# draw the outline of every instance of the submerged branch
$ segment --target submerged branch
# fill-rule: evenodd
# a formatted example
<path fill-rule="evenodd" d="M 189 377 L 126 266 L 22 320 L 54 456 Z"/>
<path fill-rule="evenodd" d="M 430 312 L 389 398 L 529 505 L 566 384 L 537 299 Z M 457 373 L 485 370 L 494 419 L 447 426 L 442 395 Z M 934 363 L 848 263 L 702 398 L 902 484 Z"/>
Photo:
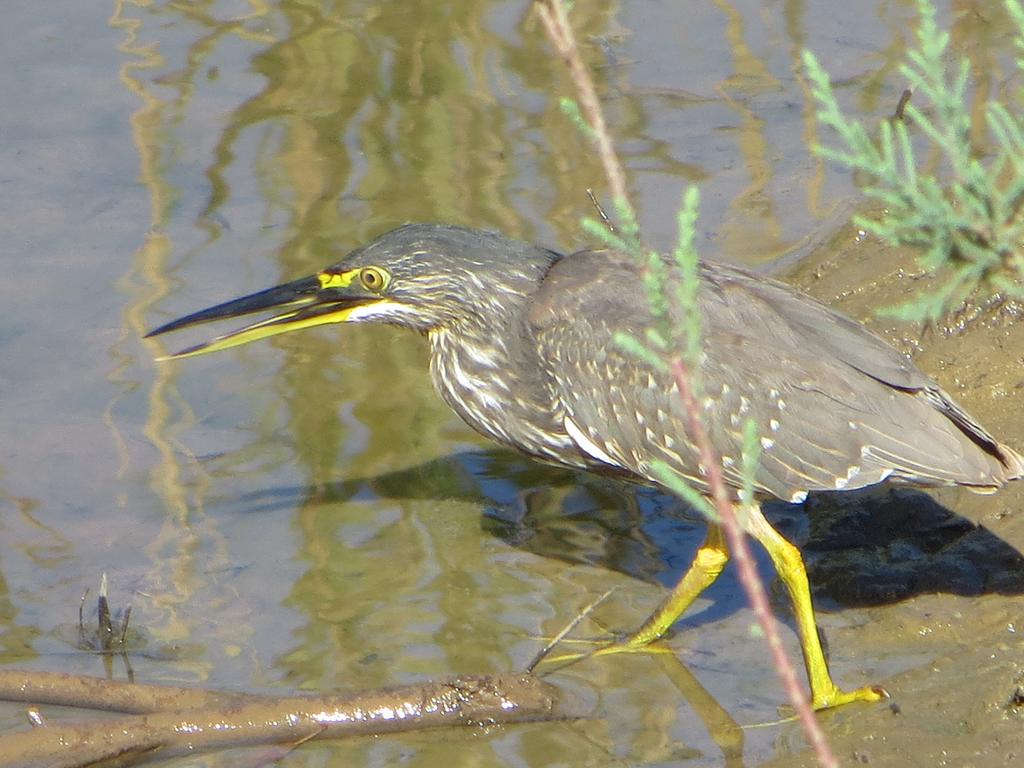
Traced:
<path fill-rule="evenodd" d="M 44 703 L 138 713 L 119 718 L 42 724 L 27 731 L 0 735 L 0 755 L 5 763 L 27 768 L 79 768 L 102 760 L 150 757 L 159 750 L 161 757 L 206 750 L 271 743 L 293 743 L 320 736 L 334 738 L 388 734 L 428 728 L 459 726 L 483 726 L 560 719 L 556 689 L 528 673 L 476 677 L 466 676 L 338 696 L 271 696 L 212 692 L 162 686 L 123 684 L 96 678 L 7 670 L 0 673 L 0 698 L 34 704 Z"/>
<path fill-rule="evenodd" d="M 104 678 L 47 672 L 10 669 L 0 669 L 0 701 L 23 702 L 39 705 L 44 704 L 134 714 L 228 706 L 266 698 L 258 695 L 212 691 L 195 688 L 141 684 L 109 680 Z"/>

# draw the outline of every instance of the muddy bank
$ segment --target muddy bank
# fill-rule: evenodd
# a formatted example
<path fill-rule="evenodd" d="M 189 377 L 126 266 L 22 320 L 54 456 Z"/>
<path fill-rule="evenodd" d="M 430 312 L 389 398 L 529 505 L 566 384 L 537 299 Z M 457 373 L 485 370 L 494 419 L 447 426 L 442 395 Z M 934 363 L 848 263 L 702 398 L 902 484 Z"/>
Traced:
<path fill-rule="evenodd" d="M 821 715 L 837 755 L 844 763 L 883 766 L 1005 766 L 1024 756 L 1024 565 L 1024 488 L 1019 484 L 989 497 L 954 490 L 930 494 L 888 489 L 855 496 L 822 497 L 807 505 L 808 533 L 804 548 L 820 602 L 869 606 L 864 624 L 843 631 L 841 655 L 862 661 L 907 656 L 907 670 L 884 682 L 894 696 L 890 706 L 855 706 Z M 825 248 L 801 262 L 784 279 L 863 322 L 912 355 L 918 363 L 1000 439 L 1019 450 L 1024 449 L 1024 331 L 1018 306 L 970 307 L 943 326 L 921 336 L 920 330 L 879 316 L 877 310 L 908 300 L 928 279 L 920 277 L 910 254 L 884 246 L 847 226 Z M 795 732 L 783 732 L 777 766 L 814 765 Z"/>

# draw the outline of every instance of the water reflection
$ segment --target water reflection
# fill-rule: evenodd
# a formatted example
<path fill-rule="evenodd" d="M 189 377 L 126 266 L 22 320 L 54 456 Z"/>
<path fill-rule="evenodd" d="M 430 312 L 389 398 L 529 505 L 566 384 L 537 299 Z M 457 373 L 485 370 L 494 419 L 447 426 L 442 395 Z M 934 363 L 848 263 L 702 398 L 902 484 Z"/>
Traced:
<path fill-rule="evenodd" d="M 669 496 L 618 481 L 543 466 L 505 449 L 466 451 L 412 467 L 369 477 L 357 477 L 320 486 L 265 489 L 242 494 L 226 504 L 245 514 L 283 513 L 301 503 L 332 506 L 339 510 L 375 499 L 444 501 L 481 510 L 480 524 L 484 532 L 531 553 L 572 563 L 602 566 L 651 583 L 672 582 L 670 561 L 702 541 L 704 525 L 697 514 Z"/>
<path fill-rule="evenodd" d="M 688 512 L 656 495 L 538 467 L 497 451 L 462 450 L 472 438 L 438 401 L 425 379 L 425 350 L 417 340 L 388 329 L 330 330 L 239 352 L 222 380 L 223 395 L 206 400 L 202 425 L 180 408 L 194 451 L 216 453 L 189 468 L 190 509 L 202 511 L 222 563 L 252 558 L 254 573 L 269 574 L 282 556 L 299 565 L 280 605 L 293 613 L 289 638 L 273 663 L 290 685 L 379 685 L 447 670 L 488 671 L 514 668 L 533 655 L 539 638 L 560 628 L 596 590 L 617 583 L 624 591 L 595 618 L 614 631 L 635 625 L 688 562 L 703 530 Z M 561 69 L 552 68 L 540 31 L 523 7 L 502 3 L 315 4 L 282 2 L 253 17 L 226 21 L 193 12 L 188 22 L 204 27 L 185 65 L 161 74 L 160 83 L 179 89 L 184 116 L 202 122 L 195 105 L 245 86 L 238 72 L 214 63 L 221 36 L 245 47 L 258 84 L 204 134 L 215 137 L 204 172 L 210 194 L 190 211 L 207 236 L 167 265 L 167 275 L 203 289 L 204 300 L 186 303 L 172 293 L 159 309 L 172 315 L 311 271 L 388 228 L 408 220 L 438 220 L 500 229 L 511 235 L 572 247 L 578 240 L 576 219 L 587 210 L 582 192 L 601 176 L 551 94 L 569 92 Z M 576 17 L 647 214 L 656 217 L 675 204 L 650 201 L 655 180 L 672 179 L 674 200 L 684 183 L 711 178 L 706 125 L 715 126 L 744 160 L 725 173 L 736 187 L 725 203 L 711 199 L 706 212 L 720 252 L 765 260 L 792 243 L 788 165 L 779 131 L 788 130 L 781 91 L 790 82 L 798 44 L 781 57 L 764 40 L 771 34 L 734 3 L 717 4 L 729 74 L 693 98 L 673 80 L 645 90 L 630 87 L 642 65 L 612 5 L 577 3 Z M 676 692 L 651 709 L 651 663 L 637 662 L 572 672 L 581 686 L 602 691 L 603 712 L 633 712 L 634 726 L 596 738 L 605 750 L 653 759 L 699 760 L 701 751 L 668 746 L 694 737 L 679 721 L 680 667 L 663 678 Z M 223 519 L 243 528 L 276 518 L 291 520 L 286 540 L 248 550 L 232 546 Z M 743 604 L 727 579 L 681 627 L 737 618 Z M 239 285 L 236 270 L 217 267 L 217 255 L 231 240 L 221 263 L 238 264 L 236 252 L 247 241 L 269 257 L 251 268 L 265 278 Z M 163 373 L 171 387 L 189 387 L 226 363 L 177 368 Z M 745 668 L 729 697 L 748 697 L 771 672 Z M 712 744 L 737 760 L 736 729 L 707 726 Z M 711 647 L 698 641 L 686 655 L 697 667 L 721 664 Z M 656 129 L 681 114 L 693 122 L 667 142 Z M 715 713 L 714 696 L 684 693 L 698 713 Z M 545 764 L 531 738 L 515 748 Z M 416 760 L 435 765 L 439 756 L 426 750 Z M 790 7 L 790 31 L 803 29 Z"/>
<path fill-rule="evenodd" d="M 656 495 L 539 467 L 486 447 L 453 417 L 430 389 L 422 340 L 388 329 L 332 329 L 279 339 L 207 361 L 153 366 L 157 349 L 138 340 L 160 320 L 314 270 L 354 246 L 406 220 L 436 220 L 487 228 L 568 249 L 584 244 L 577 220 L 591 211 L 585 188 L 603 189 L 596 161 L 557 104 L 571 89 L 524 2 L 191 2 L 114 2 L 108 19 L 88 4 L 67 4 L 48 18 L 10 3 L 3 16 L 9 28 L 9 151 L 4 155 L 5 311 L 0 321 L 3 449 L 0 536 L 0 653 L 5 661 L 33 659 L 94 673 L 100 670 L 51 631 L 74 618 L 81 592 L 107 570 L 157 644 L 181 653 L 132 660 L 138 676 L 234 687 L 358 687 L 445 674 L 515 669 L 596 594 L 619 587 L 583 634 L 633 627 L 687 563 L 702 528 L 690 514 Z M 674 211 L 683 186 L 702 183 L 704 254 L 754 262 L 769 259 L 816 230 L 851 194 L 851 183 L 806 154 L 816 135 L 796 62 L 805 45 L 830 62 L 845 103 L 862 114 L 886 115 L 905 85 L 894 72 L 912 25 L 910 4 L 784 4 L 772 15 L 759 4 L 600 3 L 575 3 L 574 19 L 621 146 L 649 241 L 662 248 L 674 240 Z M 448 744 L 443 737 L 303 749 L 288 761 L 369 764 L 522 764 L 652 762 L 703 765 L 774 755 L 778 728 L 737 733 L 660 658 L 636 656 L 569 668 L 559 678 L 605 719 L 487 734 Z M 776 510 L 824 569 L 844 563 L 824 592 L 840 603 L 860 594 L 883 603 L 927 589 L 1017 594 L 1013 551 L 957 520 L 894 496 L 805 522 L 801 510 Z M 706 690 L 745 723 L 774 720 L 780 698 L 732 581 L 726 577 L 668 643 Z M 1006 90 L 1014 52 L 1001 10 L 958 4 L 948 22 L 956 49 L 976 63 L 975 99 Z M 933 559 L 924 576 L 872 594 L 895 557 L 901 579 L 923 555 Z M 901 529 L 869 559 L 833 556 L 845 541 L 877 545 L 897 518 Z M 885 617 L 846 611 L 828 617 L 833 632 Z M 833 661 L 846 682 L 860 675 L 855 656 Z"/>

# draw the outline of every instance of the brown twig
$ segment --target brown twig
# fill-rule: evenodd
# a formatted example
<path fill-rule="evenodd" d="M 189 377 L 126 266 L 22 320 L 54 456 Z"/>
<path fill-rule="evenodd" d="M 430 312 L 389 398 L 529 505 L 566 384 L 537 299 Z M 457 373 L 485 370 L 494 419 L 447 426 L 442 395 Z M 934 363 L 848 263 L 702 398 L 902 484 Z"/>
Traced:
<path fill-rule="evenodd" d="M 822 766 L 826 768 L 838 768 L 838 763 L 811 708 L 810 703 L 784 650 L 770 606 L 764 585 L 757 572 L 755 562 L 727 491 L 722 471 L 721 459 L 711 442 L 700 416 L 700 410 L 690 386 L 686 364 L 678 358 L 671 362 L 672 373 L 687 414 L 689 434 L 697 446 L 701 464 L 705 467 L 715 509 L 721 519 L 731 553 L 736 563 L 741 584 L 765 637 L 771 653 L 774 665 L 790 701 L 795 709 L 810 743 Z"/>
<path fill-rule="evenodd" d="M 903 120 L 906 107 L 913 95 L 911 88 L 906 88 L 902 92 L 895 110 L 893 117 L 896 120 Z"/>
<path fill-rule="evenodd" d="M 539 0 L 536 7 L 547 33 L 558 53 L 565 61 L 577 90 L 582 111 L 594 134 L 600 159 L 604 168 L 613 200 L 617 203 L 628 203 L 628 196 L 623 168 L 615 151 L 593 83 L 588 70 L 582 59 L 571 27 L 568 21 L 563 3 L 558 0 Z"/>
<path fill-rule="evenodd" d="M 609 217 L 601 204 L 592 189 L 588 187 L 586 193 L 592 204 L 595 208 L 602 222 L 611 233 L 615 234 L 617 230 L 614 224 Z"/>
<path fill-rule="evenodd" d="M 527 674 L 457 678 L 339 696 L 278 697 L 230 694 L 157 686 L 130 686 L 96 678 L 5 670 L 1 697 L 16 701 L 45 702 L 142 713 L 111 719 L 41 724 L 27 731 L 0 735 L 0 754 L 5 764 L 28 768 L 76 768 L 117 757 L 119 766 L 138 758 L 248 745 L 289 742 L 320 736 L 335 738 L 385 734 L 428 728 L 511 723 L 555 719 L 558 701 L 554 688 Z M 25 684 L 16 688 L 11 685 L 19 673 Z M 141 695 L 130 693 L 129 688 L 141 689 Z"/>
<path fill-rule="evenodd" d="M 783 649 L 768 602 L 764 586 L 758 575 L 743 531 L 737 519 L 725 484 L 720 460 L 705 430 L 689 381 L 685 363 L 677 358 L 671 361 L 671 369 L 687 412 L 693 438 L 705 467 L 714 505 L 721 519 L 731 551 L 737 562 L 741 584 L 768 642 L 776 668 L 789 698 L 797 712 L 808 739 L 821 765 L 830 768 L 838 765 L 791 664 Z M 590 75 L 583 63 L 561 0 L 537 0 L 537 9 L 548 35 L 559 54 L 566 62 L 577 91 L 582 109 L 593 133 L 615 203 L 632 210 L 627 195 L 623 169 L 616 153 Z"/>

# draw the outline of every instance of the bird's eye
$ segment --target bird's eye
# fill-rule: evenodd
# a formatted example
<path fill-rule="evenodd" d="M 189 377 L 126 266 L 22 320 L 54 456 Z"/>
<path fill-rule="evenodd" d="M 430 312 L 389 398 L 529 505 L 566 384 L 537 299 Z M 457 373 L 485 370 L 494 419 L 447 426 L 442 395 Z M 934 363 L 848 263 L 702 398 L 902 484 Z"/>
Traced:
<path fill-rule="evenodd" d="M 388 282 L 388 275 L 381 269 L 374 267 L 366 267 L 361 270 L 360 275 L 360 279 L 365 289 L 375 292 L 378 292 L 384 289 Z"/>

